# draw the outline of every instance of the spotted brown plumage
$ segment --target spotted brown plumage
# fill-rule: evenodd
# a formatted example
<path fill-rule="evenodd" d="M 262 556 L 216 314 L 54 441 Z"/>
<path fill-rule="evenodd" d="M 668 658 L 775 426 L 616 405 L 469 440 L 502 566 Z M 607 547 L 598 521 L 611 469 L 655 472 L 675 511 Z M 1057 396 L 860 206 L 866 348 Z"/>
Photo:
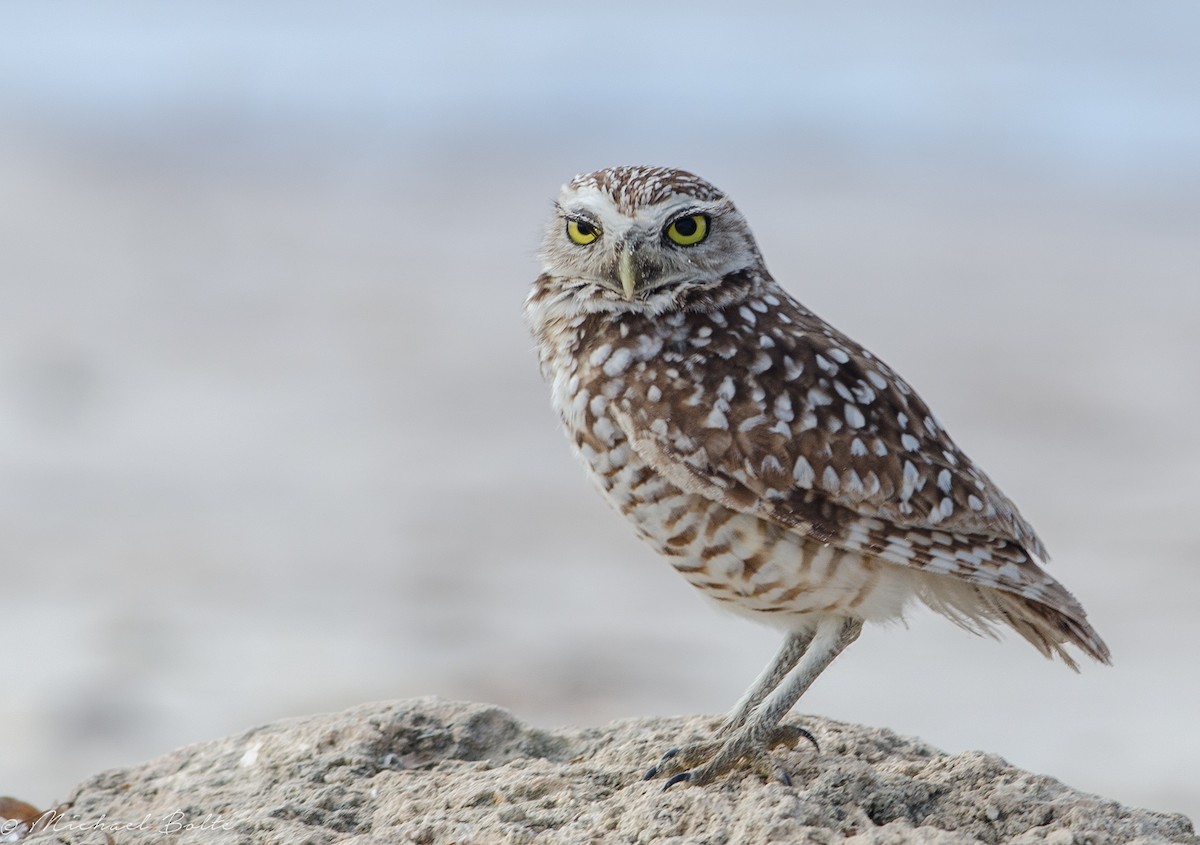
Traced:
<path fill-rule="evenodd" d="M 1075 667 L 1068 644 L 1105 663 L 1110 655 L 1077 601 L 1037 564 L 1048 557 L 1041 540 L 1010 499 L 960 450 L 916 392 L 885 363 L 803 307 L 771 278 L 744 219 L 724 193 L 693 174 L 664 168 L 620 167 L 580 176 L 564 187 L 542 249 L 543 268 L 525 307 L 555 404 L 578 455 L 604 495 L 694 586 L 732 610 L 775 623 L 788 632 L 783 650 L 726 721 L 716 742 L 689 747 L 651 770 L 702 783 L 747 759 L 761 769 L 779 720 L 826 665 L 857 636 L 863 622 L 895 619 L 914 597 L 974 631 L 1006 623 L 1040 650 Z"/>

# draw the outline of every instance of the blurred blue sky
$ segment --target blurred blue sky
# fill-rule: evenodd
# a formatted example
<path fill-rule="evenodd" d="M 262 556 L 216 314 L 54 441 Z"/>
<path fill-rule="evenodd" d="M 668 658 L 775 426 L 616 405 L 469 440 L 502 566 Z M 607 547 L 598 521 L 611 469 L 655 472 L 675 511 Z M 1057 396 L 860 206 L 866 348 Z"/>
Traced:
<path fill-rule="evenodd" d="M 207 124 L 203 144 L 283 134 L 297 147 L 332 136 L 371 135 L 382 143 L 436 138 L 515 138 L 531 145 L 575 139 L 588 144 L 635 136 L 742 142 L 772 132 L 857 151 L 862 157 L 975 157 L 984 163 L 1090 182 L 1129 181 L 1179 188 L 1181 174 L 1196 188 L 1200 140 L 1200 6 L 1187 2 L 1106 3 L 1072 2 L 849 4 L 764 2 L 668 4 L 454 3 L 450 4 L 221 2 L 181 4 L 77 1 L 6 4 L 0 9 L 0 109 L 10 127 L 49 123 L 107 135 L 177 132 L 183 142 L 195 124 Z"/>

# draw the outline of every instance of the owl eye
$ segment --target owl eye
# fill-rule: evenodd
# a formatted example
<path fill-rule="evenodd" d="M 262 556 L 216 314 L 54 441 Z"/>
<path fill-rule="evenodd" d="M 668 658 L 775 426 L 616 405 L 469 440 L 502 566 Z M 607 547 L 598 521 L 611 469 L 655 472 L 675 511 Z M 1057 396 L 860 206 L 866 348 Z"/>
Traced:
<path fill-rule="evenodd" d="M 673 222 L 666 228 L 666 236 L 674 243 L 681 246 L 689 246 L 699 243 L 705 239 L 708 234 L 709 218 L 703 214 L 695 214 L 679 218 Z"/>
<path fill-rule="evenodd" d="M 593 224 L 585 220 L 571 219 L 567 221 L 566 227 L 567 235 L 572 242 L 579 245 L 588 245 L 597 239 L 600 234 L 600 229 Z"/>

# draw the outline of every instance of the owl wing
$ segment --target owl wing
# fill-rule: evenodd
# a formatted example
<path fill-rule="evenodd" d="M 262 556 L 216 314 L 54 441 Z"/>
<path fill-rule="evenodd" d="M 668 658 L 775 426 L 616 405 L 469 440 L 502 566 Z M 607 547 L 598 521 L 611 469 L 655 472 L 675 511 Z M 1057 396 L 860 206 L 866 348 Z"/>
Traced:
<path fill-rule="evenodd" d="M 752 324 L 708 334 L 709 342 L 699 349 L 679 350 L 674 362 L 667 356 L 650 379 L 632 380 L 624 401 L 610 409 L 638 455 L 678 486 L 744 513 L 751 513 L 831 543 L 880 551 L 897 532 L 919 545 L 932 534 L 971 535 L 971 542 L 1022 547 L 1044 559 L 1047 555 L 1037 535 L 999 488 L 960 451 L 917 394 L 883 362 L 791 300 L 774 311 L 754 313 Z"/>

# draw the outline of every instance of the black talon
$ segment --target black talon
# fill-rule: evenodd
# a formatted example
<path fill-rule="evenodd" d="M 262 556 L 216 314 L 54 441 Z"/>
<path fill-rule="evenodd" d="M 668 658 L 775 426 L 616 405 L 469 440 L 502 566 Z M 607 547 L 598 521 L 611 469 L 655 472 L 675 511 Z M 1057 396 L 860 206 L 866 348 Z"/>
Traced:
<path fill-rule="evenodd" d="M 692 779 L 693 775 L 691 771 L 685 771 L 671 777 L 664 785 L 662 791 L 666 791 L 676 784 L 689 781 Z"/>
<path fill-rule="evenodd" d="M 800 738 L 807 739 L 820 754 L 820 746 L 812 733 L 802 727 L 794 725 L 781 725 L 776 728 L 772 745 L 788 745 L 794 750 Z"/>
<path fill-rule="evenodd" d="M 680 747 L 672 747 L 665 752 L 657 763 L 649 768 L 643 777 L 643 780 L 650 780 L 660 774 L 660 768 L 662 764 L 678 756 L 681 752 Z"/>
<path fill-rule="evenodd" d="M 800 727 L 796 728 L 798 734 L 812 743 L 816 752 L 820 754 L 820 746 L 812 733 L 805 729 Z"/>

